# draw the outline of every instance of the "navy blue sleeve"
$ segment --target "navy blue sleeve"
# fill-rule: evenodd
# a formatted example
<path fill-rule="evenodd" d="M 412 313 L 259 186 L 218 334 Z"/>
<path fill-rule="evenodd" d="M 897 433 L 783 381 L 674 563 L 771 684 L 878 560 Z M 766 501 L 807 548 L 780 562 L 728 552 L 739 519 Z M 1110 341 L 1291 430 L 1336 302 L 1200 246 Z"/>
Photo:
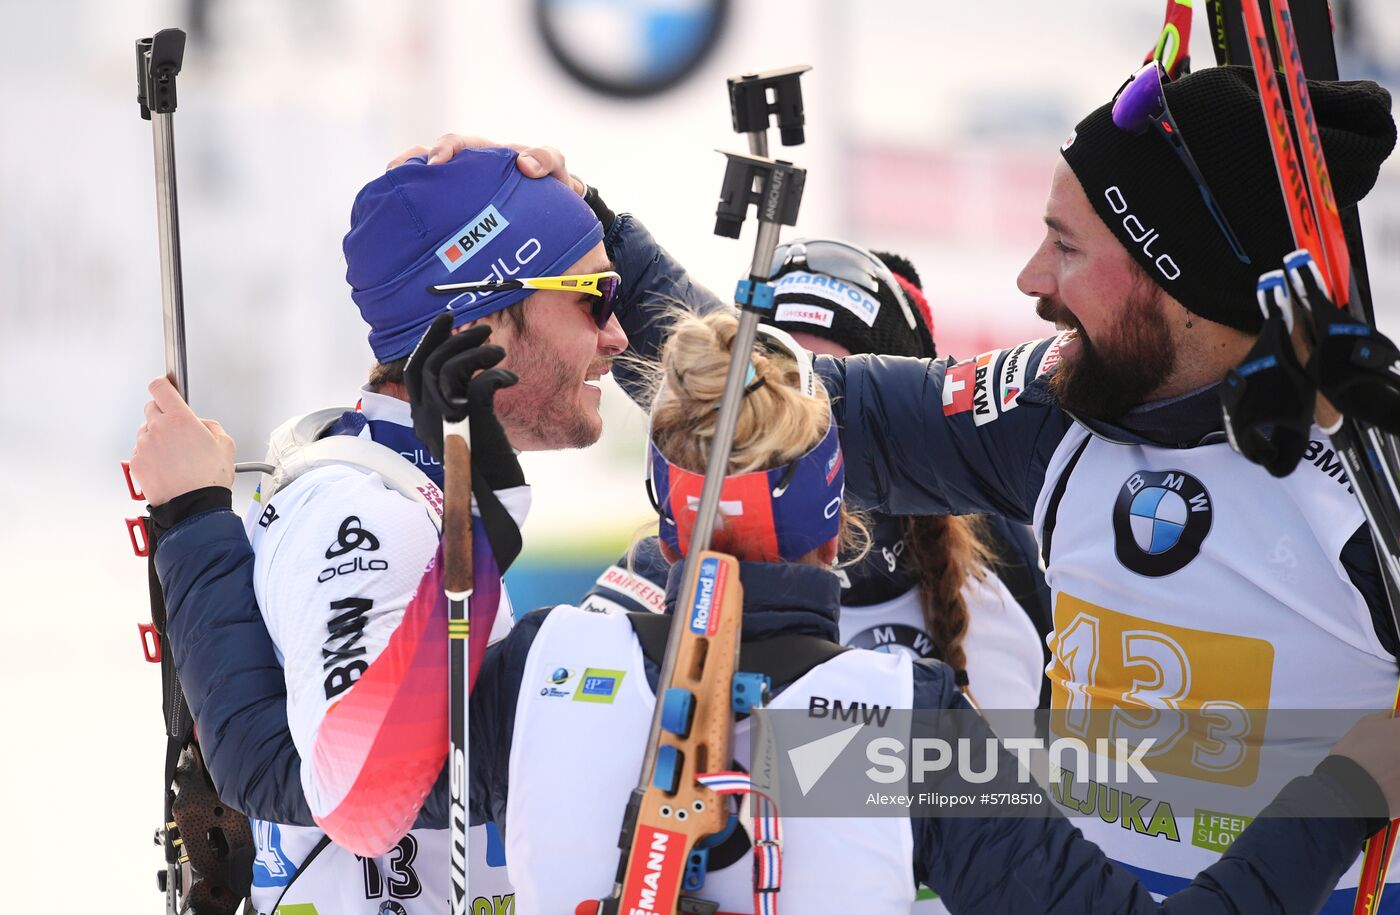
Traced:
<path fill-rule="evenodd" d="M 657 535 L 641 539 L 631 551 L 602 573 L 579 603 L 579 607 L 585 607 L 591 598 L 598 597 L 610 602 L 629 612 L 662 612 L 671 564 L 661 553 Z"/>
<path fill-rule="evenodd" d="M 1073 423 L 1065 413 L 1043 402 L 1033 402 L 1025 396 L 1028 379 L 1035 379 L 1053 338 L 987 354 L 964 363 L 871 355 L 852 356 L 842 360 L 818 356 L 817 369 L 832 396 L 846 460 L 846 489 L 863 507 L 900 515 L 990 513 L 1029 524 L 1051 455 Z"/>
<path fill-rule="evenodd" d="M 1351 761 L 1329 756 L 1312 775 L 1292 780 L 1219 859 L 1185 888 L 1158 904 L 1132 874 L 1111 861 L 1048 801 L 1028 816 L 987 818 L 931 815 L 914 819 L 914 878 L 939 893 L 951 911 L 1170 913 L 1220 915 L 1316 912 L 1360 851 L 1362 839 L 1380 824 L 1360 816 L 1336 816 L 1336 811 L 1367 809 L 1380 789 Z M 915 665 L 915 708 L 968 708 L 964 698 L 953 689 L 951 673 L 939 662 L 922 662 Z M 1015 772 L 1017 763 L 1011 754 L 1003 753 L 998 772 Z M 978 791 L 1018 790 L 1015 783 L 1003 788 L 979 786 Z"/>
<path fill-rule="evenodd" d="M 252 581 L 254 554 L 238 515 L 226 510 L 197 515 L 178 524 L 161 538 L 154 558 L 167 605 L 167 632 L 181 684 L 194 717 L 203 755 L 221 799 L 251 817 L 294 825 L 315 826 L 301 786 L 300 760 L 288 728 L 285 677 L 257 604 Z"/>
<path fill-rule="evenodd" d="M 1344 546 L 1340 555 L 1340 560 L 1352 584 L 1359 590 L 1370 609 L 1376 634 L 1383 647 L 1393 656 L 1400 657 L 1400 639 L 1397 635 L 1396 619 L 1389 603 L 1374 542 L 1368 525 L 1362 524 Z"/>
<path fill-rule="evenodd" d="M 660 246 L 636 217 L 624 213 L 615 218 L 605 235 L 605 249 L 622 278 L 620 301 L 616 313 L 629 341 L 628 356 L 651 363 L 659 361 L 661 346 L 667 335 L 671 317 L 681 310 L 702 314 L 727 307 L 726 303 L 691 278 L 680 264 Z M 646 407 L 650 393 L 641 373 L 629 360 L 623 359 L 614 364 L 614 377 L 634 401 Z"/>

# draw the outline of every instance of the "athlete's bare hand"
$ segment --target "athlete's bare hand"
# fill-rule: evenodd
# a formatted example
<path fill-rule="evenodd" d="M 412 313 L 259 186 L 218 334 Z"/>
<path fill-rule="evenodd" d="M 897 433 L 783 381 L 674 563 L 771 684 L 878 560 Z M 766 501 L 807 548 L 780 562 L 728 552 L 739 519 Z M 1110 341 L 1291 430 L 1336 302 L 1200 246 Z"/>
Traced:
<path fill-rule="evenodd" d="M 1400 719 L 1385 713 L 1364 717 L 1346 733 L 1333 748 L 1332 753 L 1350 758 L 1364 768 L 1376 781 L 1385 795 L 1392 818 L 1400 817 Z"/>
<path fill-rule="evenodd" d="M 564 183 L 581 196 L 587 192 L 583 182 L 571 175 L 567 170 L 563 153 L 553 147 L 518 144 L 499 143 L 480 136 L 468 136 L 449 133 L 438 138 L 432 146 L 414 146 L 398 154 L 387 166 L 391 169 L 403 164 L 413 157 L 424 157 L 429 165 L 440 164 L 449 161 L 459 152 L 466 149 L 491 147 L 512 149 L 519 153 L 516 166 L 526 177 L 537 178 L 552 176 Z"/>
<path fill-rule="evenodd" d="M 180 495 L 208 486 L 221 486 L 232 490 L 234 475 L 235 443 L 217 421 L 198 419 L 168 379 L 162 376 L 152 381 L 148 387 L 152 400 L 144 407 L 145 421 L 139 429 L 130 462 L 131 469 L 151 506 L 161 505 Z"/>

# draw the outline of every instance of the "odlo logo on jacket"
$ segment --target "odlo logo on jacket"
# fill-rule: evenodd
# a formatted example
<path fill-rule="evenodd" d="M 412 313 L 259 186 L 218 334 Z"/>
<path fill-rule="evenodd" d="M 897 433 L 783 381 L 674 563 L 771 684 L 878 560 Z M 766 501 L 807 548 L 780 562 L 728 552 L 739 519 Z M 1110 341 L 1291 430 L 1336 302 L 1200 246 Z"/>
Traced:
<path fill-rule="evenodd" d="M 348 516 L 342 521 L 337 534 L 337 540 L 325 552 L 325 559 L 333 559 L 356 549 L 363 549 L 367 551 L 377 551 L 380 547 L 380 542 L 375 535 L 360 526 L 360 519 L 356 516 Z"/>

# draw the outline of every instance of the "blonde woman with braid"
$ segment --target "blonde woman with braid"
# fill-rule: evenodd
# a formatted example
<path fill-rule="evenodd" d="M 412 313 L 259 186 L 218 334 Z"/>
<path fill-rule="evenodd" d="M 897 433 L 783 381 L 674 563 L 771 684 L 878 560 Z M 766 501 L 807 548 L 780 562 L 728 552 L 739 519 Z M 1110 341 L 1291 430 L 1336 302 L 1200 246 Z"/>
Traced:
<path fill-rule="evenodd" d="M 837 572 L 842 584 L 841 644 L 885 652 L 905 652 L 916 658 L 939 658 L 955 670 L 967 697 L 982 709 L 1022 709 L 1048 706 L 1045 636 L 1049 630 L 1048 592 L 1030 529 L 992 516 L 950 516 L 901 517 L 865 512 L 869 541 L 861 551 L 843 551 Z M 780 246 L 774 259 L 775 309 L 769 323 L 788 332 L 808 351 L 842 357 L 858 353 L 936 358 L 932 315 L 915 270 L 905 259 L 829 239 L 803 239 Z M 606 570 L 585 599 L 589 605 L 658 610 L 669 567 L 653 539 L 642 543 L 624 560 Z"/>

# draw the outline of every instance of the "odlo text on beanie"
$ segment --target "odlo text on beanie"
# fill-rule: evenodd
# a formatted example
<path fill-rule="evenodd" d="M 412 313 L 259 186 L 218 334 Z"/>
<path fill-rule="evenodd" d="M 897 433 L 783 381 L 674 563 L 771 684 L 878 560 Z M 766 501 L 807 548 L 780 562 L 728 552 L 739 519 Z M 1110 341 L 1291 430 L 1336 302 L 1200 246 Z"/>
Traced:
<path fill-rule="evenodd" d="M 1135 135 L 1114 125 L 1109 102 L 1085 117 L 1061 152 L 1099 216 L 1149 276 L 1195 315 L 1247 332 L 1256 332 L 1263 322 L 1254 297 L 1258 275 L 1281 267 L 1282 257 L 1294 248 L 1252 69 L 1245 67 L 1213 67 L 1164 85 L 1165 98 L 1182 137 L 1251 262 L 1246 265 L 1234 255 L 1186 168 L 1155 129 Z M 1380 166 L 1393 150 L 1397 138 L 1389 93 L 1374 82 L 1309 82 L 1308 87 L 1338 206 L 1354 204 L 1373 188 Z"/>

